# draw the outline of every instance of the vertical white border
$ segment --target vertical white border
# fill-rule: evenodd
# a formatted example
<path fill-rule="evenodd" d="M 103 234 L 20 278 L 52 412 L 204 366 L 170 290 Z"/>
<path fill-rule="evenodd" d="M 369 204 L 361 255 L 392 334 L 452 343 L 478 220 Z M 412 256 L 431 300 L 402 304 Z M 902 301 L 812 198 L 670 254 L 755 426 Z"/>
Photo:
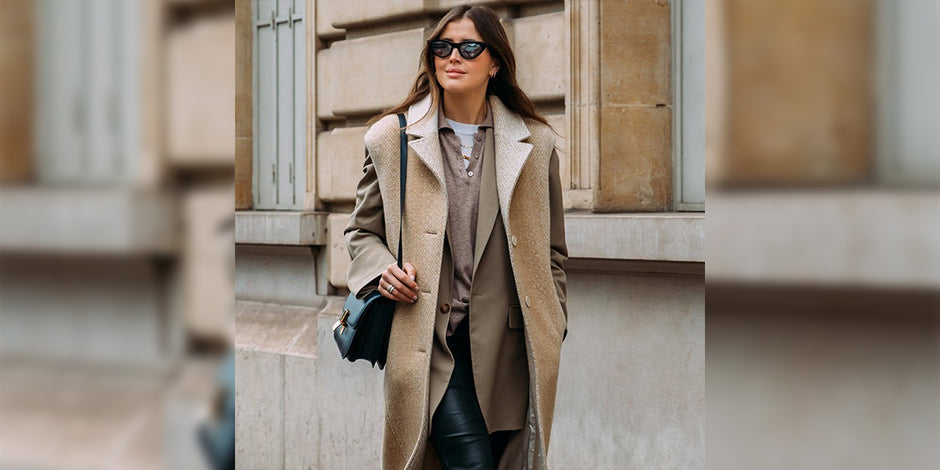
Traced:
<path fill-rule="evenodd" d="M 901 117 L 915 110 L 907 108 L 912 104 L 899 95 L 898 90 L 905 85 L 902 74 L 922 72 L 922 68 L 917 71 L 911 70 L 898 59 L 899 52 L 918 45 L 910 44 L 899 36 L 909 25 L 902 23 L 910 12 L 902 8 L 917 8 L 910 2 L 893 2 L 883 1 L 875 3 L 875 41 L 874 64 L 877 95 L 874 116 L 876 133 L 874 145 L 876 153 L 874 160 L 874 183 L 880 186 L 895 187 L 919 187 L 936 188 L 940 183 L 940 177 L 930 166 L 907 162 L 912 156 L 901 154 L 906 150 L 902 140 L 907 137 L 898 123 L 902 121 Z M 936 23 L 931 26 L 940 26 L 940 8 L 934 10 Z M 928 106 L 938 106 L 926 97 L 922 104 Z M 923 58 L 924 67 L 930 67 L 928 56 Z M 926 48 L 921 47 L 920 52 L 931 51 L 929 43 Z M 935 147 L 932 157 L 937 158 Z M 917 14 L 930 14 L 924 13 L 919 10 Z"/>
<path fill-rule="evenodd" d="M 258 98 L 259 94 L 258 85 L 258 42 L 256 36 L 257 30 L 258 0 L 251 0 L 251 15 L 249 26 L 251 30 L 252 52 L 252 146 L 252 155 L 251 159 L 252 169 L 252 209 L 257 211 L 260 207 L 260 194 L 261 190 L 259 177 L 260 169 L 260 144 L 258 118 L 258 111 L 259 105 Z"/>
<path fill-rule="evenodd" d="M 672 161 L 673 169 L 672 206 L 675 211 L 705 211 L 705 204 L 684 202 L 683 175 L 683 93 L 683 49 L 682 45 L 683 35 L 683 14 L 684 0 L 674 0 L 671 5 L 671 54 L 672 120 Z"/>

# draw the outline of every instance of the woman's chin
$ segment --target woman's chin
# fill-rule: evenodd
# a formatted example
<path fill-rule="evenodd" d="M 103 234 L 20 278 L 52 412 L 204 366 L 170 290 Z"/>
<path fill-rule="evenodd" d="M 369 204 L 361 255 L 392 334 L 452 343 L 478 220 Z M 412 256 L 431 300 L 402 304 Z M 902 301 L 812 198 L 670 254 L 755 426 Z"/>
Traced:
<path fill-rule="evenodd" d="M 444 92 L 453 95 L 459 95 L 472 94 L 476 90 L 472 87 L 466 86 L 466 84 L 457 84 L 450 83 L 446 84 L 442 84 L 442 88 Z"/>

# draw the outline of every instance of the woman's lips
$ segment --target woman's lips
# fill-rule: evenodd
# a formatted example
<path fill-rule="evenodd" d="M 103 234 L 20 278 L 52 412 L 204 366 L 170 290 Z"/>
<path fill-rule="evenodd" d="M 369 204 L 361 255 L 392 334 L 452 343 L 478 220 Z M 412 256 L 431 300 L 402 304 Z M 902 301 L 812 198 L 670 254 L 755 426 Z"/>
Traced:
<path fill-rule="evenodd" d="M 466 73 L 455 70 L 448 70 L 444 73 L 450 78 L 457 78 L 465 74 Z"/>

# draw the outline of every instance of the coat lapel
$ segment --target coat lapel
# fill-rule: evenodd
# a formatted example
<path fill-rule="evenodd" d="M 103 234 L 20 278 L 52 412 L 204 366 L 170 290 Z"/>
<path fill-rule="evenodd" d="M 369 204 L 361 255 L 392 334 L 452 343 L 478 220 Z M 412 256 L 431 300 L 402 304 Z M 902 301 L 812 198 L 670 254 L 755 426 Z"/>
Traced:
<path fill-rule="evenodd" d="M 494 130 L 487 128 L 484 152 L 479 199 L 478 216 L 474 252 L 473 272 L 474 276 L 489 237 L 494 225 L 498 209 L 498 203 L 496 181 L 496 170 L 494 146 Z"/>
<path fill-rule="evenodd" d="M 532 144 L 521 141 L 529 137 L 531 133 L 521 117 L 507 109 L 496 95 L 490 97 L 491 108 L 493 112 L 495 148 L 499 150 L 495 156 L 496 171 L 495 171 L 499 204 L 505 221 L 508 219 L 510 204 L 515 186 L 519 176 L 533 148 Z"/>
<path fill-rule="evenodd" d="M 409 108 L 406 119 L 410 127 L 405 133 L 418 138 L 410 140 L 408 144 L 424 165 L 428 167 L 440 183 L 442 188 L 446 188 L 443 171 L 443 165 L 438 134 L 437 112 L 430 112 L 432 104 L 430 94 Z"/>

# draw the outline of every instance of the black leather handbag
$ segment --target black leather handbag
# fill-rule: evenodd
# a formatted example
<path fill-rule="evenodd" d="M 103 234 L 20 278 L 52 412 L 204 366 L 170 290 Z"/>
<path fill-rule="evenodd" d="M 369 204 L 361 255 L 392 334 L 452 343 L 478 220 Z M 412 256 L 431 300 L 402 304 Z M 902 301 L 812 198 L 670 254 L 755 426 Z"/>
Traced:
<path fill-rule="evenodd" d="M 349 294 L 344 305 L 341 318 L 333 325 L 333 335 L 342 357 L 352 362 L 361 359 L 371 362 L 374 368 L 376 362 L 382 370 L 386 362 L 389 337 L 396 301 L 383 297 L 377 288 L 362 299 L 358 299 L 354 293 Z M 400 135 L 400 216 L 403 217 L 407 163 L 407 139 L 404 129 L 407 123 L 403 114 L 398 114 L 401 130 Z M 397 265 L 402 269 L 401 224 L 400 225 Z"/>

